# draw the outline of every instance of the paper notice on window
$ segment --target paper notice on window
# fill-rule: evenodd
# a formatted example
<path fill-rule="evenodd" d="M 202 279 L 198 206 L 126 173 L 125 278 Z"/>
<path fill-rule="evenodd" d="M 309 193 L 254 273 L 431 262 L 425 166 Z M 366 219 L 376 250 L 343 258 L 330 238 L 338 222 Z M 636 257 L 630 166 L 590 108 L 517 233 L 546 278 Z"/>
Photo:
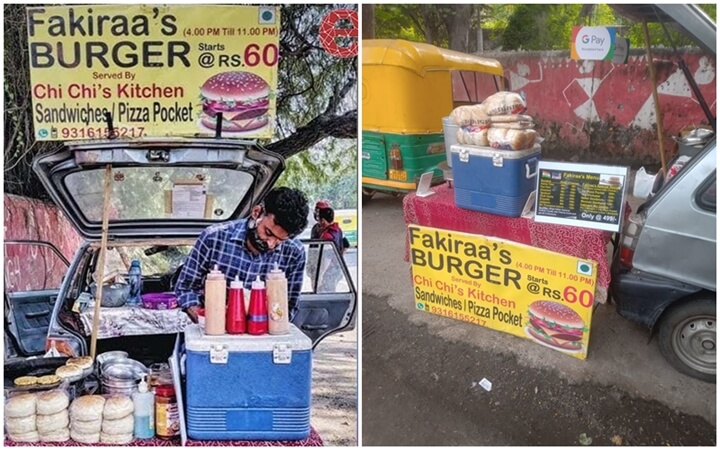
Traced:
<path fill-rule="evenodd" d="M 172 192 L 172 218 L 181 218 L 200 219 L 204 218 L 207 199 L 207 192 L 204 185 L 196 184 L 198 185 L 174 185 Z"/>

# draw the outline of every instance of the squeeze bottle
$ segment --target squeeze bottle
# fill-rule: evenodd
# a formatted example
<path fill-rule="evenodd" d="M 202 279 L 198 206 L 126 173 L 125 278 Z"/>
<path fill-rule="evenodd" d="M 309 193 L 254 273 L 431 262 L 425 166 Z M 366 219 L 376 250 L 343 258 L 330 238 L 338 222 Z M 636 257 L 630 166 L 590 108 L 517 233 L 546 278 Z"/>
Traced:
<path fill-rule="evenodd" d="M 268 333 L 268 317 L 266 293 L 265 286 L 258 275 L 252 285 L 248 315 L 247 328 L 247 332 L 252 335 L 260 335 Z"/>
<path fill-rule="evenodd" d="M 206 277 L 205 286 L 205 335 L 221 335 L 225 334 L 226 324 L 226 281 L 225 277 L 216 264 Z"/>
<path fill-rule="evenodd" d="M 287 280 L 283 271 L 279 269 L 278 263 L 275 263 L 273 268 L 269 273 L 266 280 L 266 284 L 268 307 L 269 316 L 268 331 L 271 335 L 289 334 L 288 294 L 288 289 Z"/>
<path fill-rule="evenodd" d="M 139 260 L 132 260 L 130 268 L 128 272 L 129 286 L 130 286 L 128 298 L 126 303 L 130 306 L 138 306 L 142 304 L 141 296 L 142 288 L 142 276 L 140 262 Z"/>
<path fill-rule="evenodd" d="M 140 439 L 147 439 L 155 437 L 154 410 L 154 394 L 148 391 L 147 379 L 147 375 L 143 375 L 141 381 L 138 386 L 138 390 L 132 394 L 132 398 L 134 406 L 134 437 Z"/>
<path fill-rule="evenodd" d="M 232 334 L 241 334 L 246 332 L 246 319 L 243 284 L 239 280 L 238 276 L 236 275 L 234 280 L 231 282 L 229 290 L 226 323 L 227 333 Z"/>

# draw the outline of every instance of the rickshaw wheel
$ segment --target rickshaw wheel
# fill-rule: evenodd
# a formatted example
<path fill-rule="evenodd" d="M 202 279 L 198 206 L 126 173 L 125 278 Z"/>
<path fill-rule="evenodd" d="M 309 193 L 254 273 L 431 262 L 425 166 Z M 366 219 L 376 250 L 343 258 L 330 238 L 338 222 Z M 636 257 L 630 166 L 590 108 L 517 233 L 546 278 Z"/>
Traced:
<path fill-rule="evenodd" d="M 362 199 L 365 200 L 369 200 L 373 197 L 376 192 L 376 190 L 366 188 L 362 188 Z"/>

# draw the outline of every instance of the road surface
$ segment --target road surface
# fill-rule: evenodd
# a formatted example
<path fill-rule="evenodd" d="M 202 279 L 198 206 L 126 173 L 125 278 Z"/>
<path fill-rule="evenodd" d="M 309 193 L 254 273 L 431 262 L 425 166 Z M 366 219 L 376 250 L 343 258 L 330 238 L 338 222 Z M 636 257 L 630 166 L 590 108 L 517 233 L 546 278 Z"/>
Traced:
<path fill-rule="evenodd" d="M 648 331 L 618 316 L 611 304 L 599 305 L 594 315 L 588 358 L 582 361 L 517 337 L 463 322 L 418 311 L 414 307 L 409 264 L 403 260 L 405 227 L 401 199 L 378 195 L 363 205 L 362 380 L 362 445 L 578 445 L 588 437 L 594 445 L 716 445 L 716 386 L 679 374 L 661 357 L 655 341 L 648 343 Z M 476 384 L 485 377 L 493 383 L 490 393 Z"/>

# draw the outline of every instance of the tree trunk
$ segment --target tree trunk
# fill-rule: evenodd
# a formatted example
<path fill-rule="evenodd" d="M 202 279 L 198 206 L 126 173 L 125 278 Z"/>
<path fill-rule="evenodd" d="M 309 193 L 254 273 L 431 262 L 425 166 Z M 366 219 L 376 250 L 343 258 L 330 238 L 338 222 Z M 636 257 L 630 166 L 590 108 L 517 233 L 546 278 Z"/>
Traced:
<path fill-rule="evenodd" d="M 375 39 L 375 28 L 374 9 L 374 5 L 370 4 L 362 4 L 362 39 Z"/>
<path fill-rule="evenodd" d="M 448 31 L 450 49 L 467 53 L 468 51 L 468 45 L 470 26 L 473 10 L 472 4 L 463 4 L 461 5 L 452 5 L 445 7 L 442 16 L 446 27 Z"/>
<path fill-rule="evenodd" d="M 422 19 L 425 26 L 425 39 L 426 43 L 434 45 L 436 44 L 437 29 L 437 24 L 433 16 L 434 16 L 433 5 L 422 5 Z"/>

